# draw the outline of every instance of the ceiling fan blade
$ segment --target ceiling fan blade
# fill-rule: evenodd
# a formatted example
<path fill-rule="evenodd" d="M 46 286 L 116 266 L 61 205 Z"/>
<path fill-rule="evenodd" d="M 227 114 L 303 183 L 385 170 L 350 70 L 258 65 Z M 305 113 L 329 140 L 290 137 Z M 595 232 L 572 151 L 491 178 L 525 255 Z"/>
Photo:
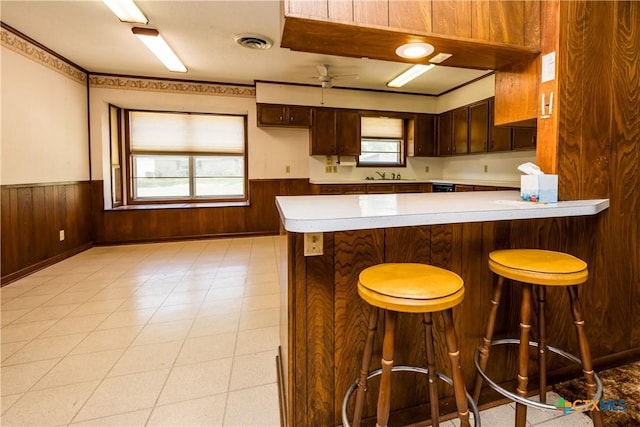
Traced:
<path fill-rule="evenodd" d="M 332 76 L 332 79 L 339 79 L 348 78 L 359 79 L 359 75 L 357 74 L 346 74 L 344 75 L 338 75 Z"/>
<path fill-rule="evenodd" d="M 317 68 L 319 75 L 325 77 L 329 75 L 328 69 L 328 65 L 324 64 L 320 65 L 317 65 Z"/>

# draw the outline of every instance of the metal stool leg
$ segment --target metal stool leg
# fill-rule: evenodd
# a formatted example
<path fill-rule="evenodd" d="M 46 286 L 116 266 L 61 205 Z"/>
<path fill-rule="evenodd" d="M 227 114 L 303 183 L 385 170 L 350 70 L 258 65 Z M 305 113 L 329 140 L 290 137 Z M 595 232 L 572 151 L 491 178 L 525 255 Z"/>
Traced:
<path fill-rule="evenodd" d="M 433 326 L 431 313 L 423 313 L 423 322 L 425 329 L 425 344 L 427 361 L 428 375 L 428 380 L 429 396 L 431 412 L 431 418 L 432 426 L 439 427 L 439 406 L 437 388 L 437 378 L 435 368 L 435 353 L 432 328 Z"/>
<path fill-rule="evenodd" d="M 587 391 L 587 396 L 590 400 L 595 396 L 597 387 L 594 378 L 594 374 L 588 341 L 584 329 L 584 321 L 582 317 L 577 285 L 572 285 L 567 288 L 569 296 L 571 309 L 578 340 L 580 352 L 580 357 L 583 368 L 583 372 L 585 379 Z M 593 422 L 595 427 L 602 427 L 603 423 L 602 414 L 598 409 L 591 412 Z"/>
<path fill-rule="evenodd" d="M 529 346 L 529 341 L 531 306 L 531 284 L 522 283 L 522 296 L 520 320 L 520 333 L 519 356 L 517 394 L 525 398 L 527 394 L 528 376 Z M 516 402 L 516 427 L 525 427 L 526 423 L 526 418 L 527 406 Z"/>
<path fill-rule="evenodd" d="M 450 308 L 442 311 L 443 320 L 444 320 L 445 331 L 448 353 L 451 363 L 452 376 L 457 409 L 461 427 L 470 427 L 469 418 L 469 405 L 462 375 L 460 360 L 460 356 L 457 337 L 455 331 L 453 322 L 452 309 Z"/>
<path fill-rule="evenodd" d="M 385 328 L 383 342 L 382 357 L 381 364 L 382 370 L 378 400 L 377 411 L 377 427 L 387 427 L 390 410 L 391 384 L 391 373 L 394 362 L 394 332 L 397 315 L 394 311 L 385 310 Z"/>
<path fill-rule="evenodd" d="M 538 306 L 538 355 L 539 377 L 539 395 L 541 403 L 546 403 L 546 389 L 547 385 L 546 376 L 546 355 L 547 351 L 546 340 L 545 305 L 546 295 L 546 287 L 541 285 L 542 286 L 536 286 Z"/>
<path fill-rule="evenodd" d="M 367 384 L 367 378 L 369 371 L 370 364 L 372 356 L 375 333 L 377 328 L 379 309 L 372 306 L 370 312 L 367 337 L 364 350 L 360 375 L 358 382 L 353 422 L 353 427 L 359 427 L 361 422 L 366 388 Z"/>
<path fill-rule="evenodd" d="M 480 352 L 479 364 L 483 371 L 486 369 L 495 323 L 498 307 L 500 302 L 502 287 L 503 287 L 504 277 L 499 276 L 496 284 L 493 289 L 493 293 L 491 301 L 491 308 L 486 327 L 485 334 Z M 478 403 L 483 381 L 482 376 L 477 372 L 475 379 L 473 392 L 472 396 L 474 401 Z"/>

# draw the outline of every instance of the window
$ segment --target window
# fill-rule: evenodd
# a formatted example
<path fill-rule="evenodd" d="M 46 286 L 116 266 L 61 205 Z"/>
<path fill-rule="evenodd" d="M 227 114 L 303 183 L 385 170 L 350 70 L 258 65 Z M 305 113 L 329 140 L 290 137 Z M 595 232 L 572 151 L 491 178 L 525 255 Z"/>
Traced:
<path fill-rule="evenodd" d="M 246 116 L 135 111 L 127 111 L 128 124 L 129 188 L 130 201 L 134 203 L 185 200 L 195 201 L 212 200 L 246 200 L 246 158 L 245 154 L 246 140 Z"/>
<path fill-rule="evenodd" d="M 361 153 L 358 160 L 358 164 L 364 166 L 404 166 L 404 120 L 400 118 L 374 117 L 361 117 Z"/>

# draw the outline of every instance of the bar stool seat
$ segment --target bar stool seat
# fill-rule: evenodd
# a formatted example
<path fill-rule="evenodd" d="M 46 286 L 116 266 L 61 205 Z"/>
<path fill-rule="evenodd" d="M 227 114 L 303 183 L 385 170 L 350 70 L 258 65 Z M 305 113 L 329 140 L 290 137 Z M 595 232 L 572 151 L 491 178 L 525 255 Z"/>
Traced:
<path fill-rule="evenodd" d="M 587 398 L 599 401 L 602 394 L 602 384 L 592 368 L 592 361 L 584 327 L 577 287 L 588 280 L 587 262 L 566 253 L 539 249 L 507 249 L 490 252 L 488 263 L 490 270 L 499 276 L 493 291 L 492 304 L 482 344 L 477 349 L 474 357 L 477 373 L 473 393 L 473 399 L 477 404 L 479 397 L 483 379 L 495 390 L 516 402 L 516 426 L 523 427 L 526 423 L 526 407 L 530 406 L 542 409 L 556 410 L 557 408 L 546 403 L 546 353 L 550 351 L 576 363 L 581 364 L 587 388 Z M 547 345 L 546 340 L 545 309 L 546 287 L 566 287 L 569 297 L 570 309 L 572 314 L 579 344 L 580 359 L 562 350 Z M 522 296 L 520 318 L 520 339 L 508 339 L 492 340 L 496 317 L 505 278 L 522 283 Z M 517 387 L 517 394 L 509 392 L 491 380 L 485 372 L 491 346 L 501 344 L 519 344 Z M 538 350 L 540 400 L 537 402 L 527 398 L 529 347 L 534 345 Z M 529 341 L 532 287 L 536 291 L 538 306 L 538 341 Z M 593 413 L 594 426 L 602 426 L 601 412 L 597 411 Z"/>
<path fill-rule="evenodd" d="M 351 426 L 347 416 L 347 406 L 350 395 L 357 389 L 353 426 L 359 426 L 363 415 L 364 395 L 368 378 L 381 375 L 377 409 L 377 425 L 383 427 L 387 425 L 390 408 L 391 385 L 390 376 L 392 371 L 411 371 L 429 375 L 429 394 L 432 424 L 438 426 L 439 411 L 436 380 L 441 379 L 453 386 L 457 409 L 462 426 L 469 426 L 469 406 L 474 414 L 475 426 L 480 426 L 478 408 L 464 388 L 457 339 L 453 325 L 452 308 L 460 304 L 464 297 L 464 282 L 458 275 L 450 271 L 430 265 L 413 263 L 384 263 L 364 269 L 359 275 L 358 292 L 361 298 L 371 306 L 368 333 L 363 356 L 360 376 L 345 394 L 342 409 L 343 424 L 347 427 Z M 397 312 L 422 314 L 425 328 L 425 342 L 428 369 L 398 365 L 394 367 L 394 331 Z M 439 312 L 443 315 L 448 352 L 451 362 L 453 380 L 435 371 L 435 353 L 432 329 L 432 312 Z M 375 332 L 377 328 L 379 310 L 383 311 L 385 327 L 383 341 L 381 369 L 369 373 L 369 368 L 372 356 Z"/>
<path fill-rule="evenodd" d="M 384 309 L 410 313 L 420 313 L 440 311 L 453 307 L 461 303 L 464 297 L 464 282 L 456 273 L 430 265 L 407 263 L 387 263 L 370 267 L 362 271 L 359 277 L 358 292 L 361 298 L 371 305 Z"/>

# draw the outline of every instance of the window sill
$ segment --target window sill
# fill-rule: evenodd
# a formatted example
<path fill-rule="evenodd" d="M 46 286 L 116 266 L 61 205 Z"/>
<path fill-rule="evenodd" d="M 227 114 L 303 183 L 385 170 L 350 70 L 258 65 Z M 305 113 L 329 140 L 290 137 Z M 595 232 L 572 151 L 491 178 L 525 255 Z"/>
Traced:
<path fill-rule="evenodd" d="M 196 202 L 174 203 L 159 203 L 139 204 L 115 207 L 104 209 L 107 211 L 142 210 L 165 209 L 182 209 L 205 208 L 241 207 L 247 207 L 251 204 L 247 201 L 242 201 L 232 202 L 229 201 L 225 202 Z"/>

